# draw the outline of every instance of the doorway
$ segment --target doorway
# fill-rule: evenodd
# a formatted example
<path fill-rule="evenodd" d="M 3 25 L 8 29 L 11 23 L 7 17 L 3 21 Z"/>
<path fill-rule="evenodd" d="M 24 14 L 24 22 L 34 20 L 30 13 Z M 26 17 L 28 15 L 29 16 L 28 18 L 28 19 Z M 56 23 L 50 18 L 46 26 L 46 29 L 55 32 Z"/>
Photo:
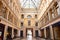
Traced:
<path fill-rule="evenodd" d="M 7 40 L 12 38 L 12 27 L 8 26 L 7 33 L 8 33 L 6 38 L 8 39 L 5 40 Z"/>
<path fill-rule="evenodd" d="M 50 28 L 48 26 L 46 29 L 46 38 L 50 39 L 51 37 L 50 32 Z"/>
<path fill-rule="evenodd" d="M 60 26 L 57 26 L 53 28 L 54 36 L 55 40 L 60 40 Z"/>
<path fill-rule="evenodd" d="M 23 30 L 21 30 L 20 33 L 20 37 L 23 38 Z"/>
<path fill-rule="evenodd" d="M 35 37 L 38 37 L 39 35 L 39 34 L 38 30 L 35 30 Z"/>
<path fill-rule="evenodd" d="M 14 29 L 14 38 L 18 37 L 17 36 L 17 29 Z"/>
<path fill-rule="evenodd" d="M 27 36 L 27 35 L 31 34 L 33 38 L 33 28 L 26 28 L 26 38 Z"/>
<path fill-rule="evenodd" d="M 29 30 L 27 30 L 27 40 L 32 40 L 32 32 L 29 28 Z"/>
<path fill-rule="evenodd" d="M 53 32 L 54 40 L 60 40 L 60 22 L 58 22 L 52 25 L 53 27 Z"/>
<path fill-rule="evenodd" d="M 44 38 L 44 29 L 39 30 L 41 31 L 41 36 L 39 37 Z"/>
<path fill-rule="evenodd" d="M 5 25 L 4 25 L 0 23 L 0 40 L 3 40 L 4 35 L 4 31 Z"/>

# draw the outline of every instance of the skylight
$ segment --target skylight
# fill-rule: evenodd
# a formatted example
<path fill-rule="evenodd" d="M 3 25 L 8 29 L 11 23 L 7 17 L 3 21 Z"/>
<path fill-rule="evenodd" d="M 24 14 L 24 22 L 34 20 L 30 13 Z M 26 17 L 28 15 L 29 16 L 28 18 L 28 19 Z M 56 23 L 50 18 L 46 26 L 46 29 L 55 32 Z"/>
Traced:
<path fill-rule="evenodd" d="M 20 0 L 21 7 L 24 8 L 38 8 L 40 4 L 41 0 Z"/>

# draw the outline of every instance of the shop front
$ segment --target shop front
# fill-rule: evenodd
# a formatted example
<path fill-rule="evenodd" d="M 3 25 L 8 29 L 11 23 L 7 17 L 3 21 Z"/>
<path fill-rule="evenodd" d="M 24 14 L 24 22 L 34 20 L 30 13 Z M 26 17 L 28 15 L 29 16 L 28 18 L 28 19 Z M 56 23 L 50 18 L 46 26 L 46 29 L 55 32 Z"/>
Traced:
<path fill-rule="evenodd" d="M 3 40 L 4 36 L 4 31 L 5 25 L 4 25 L 0 23 L 0 40 Z"/>

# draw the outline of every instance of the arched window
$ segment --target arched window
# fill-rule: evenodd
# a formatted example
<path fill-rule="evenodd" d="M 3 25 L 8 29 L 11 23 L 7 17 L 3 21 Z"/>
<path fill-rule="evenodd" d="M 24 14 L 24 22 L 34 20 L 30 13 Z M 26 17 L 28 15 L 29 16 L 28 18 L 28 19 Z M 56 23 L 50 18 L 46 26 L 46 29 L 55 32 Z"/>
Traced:
<path fill-rule="evenodd" d="M 28 15 L 27 18 L 32 18 L 32 16 L 30 15 Z"/>

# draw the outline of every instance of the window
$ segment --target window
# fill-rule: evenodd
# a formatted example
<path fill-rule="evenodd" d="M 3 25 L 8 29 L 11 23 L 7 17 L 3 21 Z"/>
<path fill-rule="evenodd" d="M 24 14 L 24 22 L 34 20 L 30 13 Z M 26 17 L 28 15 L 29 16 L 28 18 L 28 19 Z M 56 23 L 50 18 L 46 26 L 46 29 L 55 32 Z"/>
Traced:
<path fill-rule="evenodd" d="M 23 26 L 23 22 L 21 22 L 21 26 Z"/>
<path fill-rule="evenodd" d="M 35 18 L 37 18 L 37 15 L 35 15 Z"/>
<path fill-rule="evenodd" d="M 35 26 L 38 26 L 38 22 L 37 23 L 36 21 Z"/>
<path fill-rule="evenodd" d="M 52 14 L 52 18 L 56 18 L 53 16 L 55 16 L 53 12 Z"/>
<path fill-rule="evenodd" d="M 49 21 L 49 17 L 48 12 L 46 16 L 47 16 L 47 21 Z"/>
<path fill-rule="evenodd" d="M 55 18 L 55 9 L 52 9 L 52 18 Z"/>
<path fill-rule="evenodd" d="M 28 26 L 32 25 L 31 24 L 31 21 L 28 21 Z"/>
<path fill-rule="evenodd" d="M 22 13 L 21 18 L 24 18 L 24 15 Z"/>
<path fill-rule="evenodd" d="M 33 16 L 29 15 L 28 14 L 27 18 L 31 18 Z"/>
<path fill-rule="evenodd" d="M 3 17 L 7 19 L 7 8 L 5 6 L 3 12 Z"/>

